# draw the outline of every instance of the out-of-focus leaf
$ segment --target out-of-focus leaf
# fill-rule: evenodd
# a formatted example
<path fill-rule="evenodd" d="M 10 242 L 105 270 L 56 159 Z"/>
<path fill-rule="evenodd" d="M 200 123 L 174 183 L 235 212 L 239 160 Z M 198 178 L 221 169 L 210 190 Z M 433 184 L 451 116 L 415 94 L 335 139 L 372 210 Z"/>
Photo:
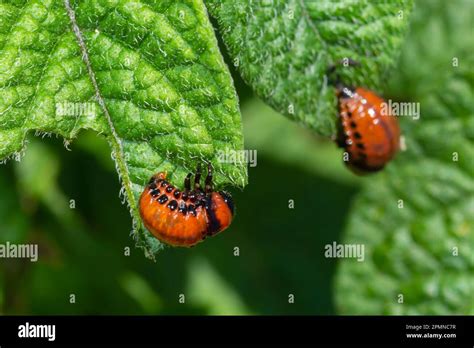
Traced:
<path fill-rule="evenodd" d="M 251 314 L 249 310 L 245 305 L 240 297 L 219 275 L 205 259 L 200 258 L 190 262 L 188 291 L 187 292 L 190 303 L 198 306 L 202 306 L 208 310 L 208 314 L 213 315 L 242 315 Z M 215 294 L 219 294 L 218 298 Z"/>
<path fill-rule="evenodd" d="M 157 315 L 160 311 L 162 306 L 160 297 L 140 275 L 131 272 L 127 272 L 121 276 L 119 281 L 122 287 L 129 296 L 133 298 L 141 307 L 144 312 L 148 314 L 152 314 Z"/>
<path fill-rule="evenodd" d="M 20 243 L 25 242 L 26 237 L 30 224 L 28 220 L 24 217 L 16 188 L 11 182 L 11 178 L 7 177 L 6 172 L 0 173 L 0 241 L 3 242 L 9 241 L 11 243 Z"/>
<path fill-rule="evenodd" d="M 346 314 L 474 314 L 474 91 L 472 43 L 474 3 L 463 1 L 444 2 L 422 1 L 414 16 L 411 34 L 402 56 L 401 72 L 393 88 L 407 88 L 412 101 L 420 103 L 421 116 L 418 121 L 405 122 L 407 150 L 382 174 L 371 179 L 354 203 L 346 233 L 345 243 L 365 245 L 366 254 L 364 262 L 342 260 L 337 280 L 336 297 L 340 312 Z M 459 61 L 459 67 L 452 63 L 454 55 Z M 427 75 L 418 75 L 419 66 Z"/>
<path fill-rule="evenodd" d="M 323 135 L 328 136 L 334 134 L 337 114 L 334 89 L 328 83 L 327 68 L 344 58 L 350 58 L 360 63 L 360 67 L 348 69 L 339 69 L 340 76 L 347 84 L 362 85 L 377 89 L 394 63 L 399 51 L 407 24 L 412 5 L 412 0 L 382 1 L 363 0 L 327 1 L 295 0 L 260 1 L 242 0 L 205 0 L 212 15 L 217 19 L 219 30 L 234 62 L 243 78 L 261 98 L 281 113 Z"/>

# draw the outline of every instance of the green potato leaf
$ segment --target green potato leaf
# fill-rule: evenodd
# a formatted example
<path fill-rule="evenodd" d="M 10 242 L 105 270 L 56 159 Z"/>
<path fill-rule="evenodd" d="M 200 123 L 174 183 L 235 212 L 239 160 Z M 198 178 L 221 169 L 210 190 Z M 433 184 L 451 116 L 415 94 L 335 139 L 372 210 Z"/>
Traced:
<path fill-rule="evenodd" d="M 204 4 L 199 0 L 168 1 L 42 0 L 20 1 L 9 0 L 0 2 L 0 160 L 20 155 L 25 148 L 27 134 L 32 131 L 42 134 L 53 133 L 64 137 L 66 143 L 75 138 L 82 129 L 91 129 L 107 138 L 123 188 L 121 192 L 129 205 L 134 224 L 132 235 L 150 258 L 163 246 L 142 227 L 138 210 L 137 201 L 145 183 L 156 171 L 166 171 L 171 181 L 181 184 L 187 172 L 194 171 L 197 163 L 203 161 L 212 163 L 216 174 L 216 186 L 231 185 L 243 187 L 248 179 L 244 163 L 221 163 L 216 159 L 219 152 L 243 149 L 241 118 L 237 98 L 229 72 L 221 56 Z"/>
<path fill-rule="evenodd" d="M 262 1 L 206 0 L 210 12 L 217 20 L 220 32 L 234 62 L 243 78 L 264 101 L 281 113 L 322 135 L 329 136 L 334 134 L 337 114 L 334 88 L 330 85 L 327 70 L 330 66 L 345 58 L 349 58 L 358 62 L 360 66 L 348 69 L 338 69 L 342 81 L 350 85 L 361 85 L 377 90 L 396 60 L 403 38 L 412 4 L 412 0 L 382 1 L 327 1 L 293 0 Z"/>

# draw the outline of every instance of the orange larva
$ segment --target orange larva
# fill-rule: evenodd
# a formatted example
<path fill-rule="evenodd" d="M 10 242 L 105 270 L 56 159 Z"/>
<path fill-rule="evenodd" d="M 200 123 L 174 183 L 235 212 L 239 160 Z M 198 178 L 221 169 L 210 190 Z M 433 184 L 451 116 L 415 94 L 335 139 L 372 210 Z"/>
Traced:
<path fill-rule="evenodd" d="M 359 87 L 354 89 L 340 86 L 337 90 L 337 94 L 339 102 L 339 115 L 340 119 L 337 142 L 339 146 L 345 149 L 349 156 L 348 160 L 346 163 L 354 172 L 361 174 L 381 170 L 395 155 L 400 147 L 400 131 L 397 118 L 391 114 L 389 109 L 383 112 L 384 100 L 373 92 L 364 88 Z"/>
<path fill-rule="evenodd" d="M 208 236 L 212 236 L 224 230 L 231 224 L 234 212 L 233 202 L 230 194 L 223 191 L 212 191 L 212 168 L 208 165 L 208 172 L 205 182 L 204 191 L 200 185 L 200 166 L 198 166 L 194 180 L 194 190 L 190 186 L 192 173 L 189 173 L 184 182 L 184 192 L 178 189 L 166 180 L 166 173 L 160 172 L 152 177 L 141 195 L 139 205 L 141 216 L 145 226 L 156 238 L 163 242 L 173 246 L 190 247 L 202 241 Z"/>
<path fill-rule="evenodd" d="M 346 66 L 357 66 L 361 64 L 349 58 L 345 58 L 330 66 L 327 70 L 327 74 L 330 78 L 330 82 L 336 87 L 336 94 L 338 98 L 339 113 L 338 132 L 336 140 L 338 146 L 343 148 L 349 157 L 344 159 L 347 166 L 355 173 L 362 174 L 380 171 L 396 154 L 400 147 L 400 130 L 397 119 L 384 100 L 372 91 L 362 87 L 353 88 L 343 84 L 335 68 L 342 63 Z"/>

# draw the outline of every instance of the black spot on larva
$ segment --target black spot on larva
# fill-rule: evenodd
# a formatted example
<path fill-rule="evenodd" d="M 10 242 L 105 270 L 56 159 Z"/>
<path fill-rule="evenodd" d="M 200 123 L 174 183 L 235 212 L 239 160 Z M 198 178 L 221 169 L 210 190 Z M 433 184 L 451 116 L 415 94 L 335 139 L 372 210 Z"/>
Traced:
<path fill-rule="evenodd" d="M 350 125 L 352 128 L 356 128 L 357 126 L 358 125 L 354 122 L 352 121 L 351 120 Z"/>
<path fill-rule="evenodd" d="M 187 207 L 188 212 L 190 212 L 193 216 L 197 216 L 197 211 L 196 213 L 195 206 L 193 204 L 189 204 L 188 209 Z"/>
<path fill-rule="evenodd" d="M 155 197 L 159 195 L 160 193 L 160 191 L 158 189 L 154 189 L 150 191 L 150 195 L 153 197 Z"/>
<path fill-rule="evenodd" d="M 157 187 L 155 183 L 153 183 L 155 182 L 151 183 L 148 185 L 149 189 L 153 190 L 157 188 L 155 187 Z"/>
<path fill-rule="evenodd" d="M 360 149 L 365 149 L 365 147 L 363 143 L 357 143 L 356 146 Z"/>
<path fill-rule="evenodd" d="M 164 179 L 161 183 L 161 186 L 164 187 L 168 185 L 169 183 L 165 180 Z"/>
<path fill-rule="evenodd" d="M 179 199 L 181 194 L 182 193 L 178 190 L 175 190 L 173 194 L 176 199 Z"/>
<path fill-rule="evenodd" d="M 163 204 L 168 201 L 168 196 L 166 194 L 162 194 L 158 199 L 158 202 L 161 204 Z"/>
<path fill-rule="evenodd" d="M 352 113 L 349 111 L 347 111 L 347 114 L 350 119 L 352 117 Z"/>
<path fill-rule="evenodd" d="M 185 190 L 182 194 L 182 198 L 185 202 L 188 198 L 188 192 L 186 191 Z"/>
<path fill-rule="evenodd" d="M 151 177 L 148 183 L 148 185 L 154 184 L 156 181 L 155 177 L 153 177 L 155 176 Z"/>
<path fill-rule="evenodd" d="M 191 202 L 195 202 L 196 200 L 196 193 L 194 191 L 190 191 L 189 196 L 189 198 Z"/>
<path fill-rule="evenodd" d="M 171 193 L 173 191 L 174 187 L 175 186 L 169 185 L 170 186 L 166 187 L 166 192 Z"/>
<path fill-rule="evenodd" d="M 195 204 L 196 208 L 200 206 L 202 206 L 206 207 L 206 200 L 207 198 L 203 195 L 201 193 L 197 199 L 197 203 Z"/>
<path fill-rule="evenodd" d="M 172 200 L 167 206 L 170 210 L 174 211 L 178 206 L 178 202 L 176 200 Z"/>
<path fill-rule="evenodd" d="M 178 211 L 184 215 L 186 215 L 187 211 L 187 207 L 185 203 L 183 202 L 182 201 L 178 208 Z"/>
<path fill-rule="evenodd" d="M 361 134 L 359 132 L 355 132 L 354 134 L 355 138 L 360 139 L 362 138 Z"/>

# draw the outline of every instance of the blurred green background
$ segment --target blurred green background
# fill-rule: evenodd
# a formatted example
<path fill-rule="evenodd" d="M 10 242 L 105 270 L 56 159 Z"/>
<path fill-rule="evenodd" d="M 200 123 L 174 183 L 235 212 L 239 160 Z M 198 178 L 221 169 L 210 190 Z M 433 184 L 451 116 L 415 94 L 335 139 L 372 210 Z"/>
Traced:
<path fill-rule="evenodd" d="M 37 263 L 19 259 L 2 259 L 0 263 L 0 314 L 336 314 L 334 303 L 334 282 L 337 260 L 324 258 L 324 246 L 333 242 L 341 242 L 351 203 L 366 178 L 355 177 L 342 165 L 340 149 L 328 140 L 320 139 L 273 111 L 253 96 L 251 91 L 232 70 L 242 109 L 246 149 L 258 150 L 257 166 L 249 169 L 249 184 L 244 191 L 232 191 L 238 210 L 234 222 L 227 231 L 191 249 L 166 248 L 154 263 L 145 258 L 141 250 L 135 248 L 130 234 L 132 222 L 128 210 L 119 197 L 120 185 L 106 140 L 86 132 L 66 148 L 61 138 L 30 136 L 25 156 L 18 162 L 13 159 L 0 167 L 0 243 L 38 243 L 39 259 Z M 395 100 L 410 100 L 402 80 L 385 93 Z M 289 209 L 289 200 L 294 200 L 294 209 Z M 182 293 L 185 297 L 185 303 L 178 302 Z M 294 295 L 294 303 L 289 303 L 289 295 Z M 410 91 L 416 91 L 417 85 L 410 85 Z M 75 303 L 70 303 L 71 294 L 75 295 Z M 416 10 L 430 1 L 422 1 Z M 239 247 L 239 256 L 235 256 L 235 247 Z M 434 34 L 442 29 L 430 28 Z M 75 205 L 74 209 L 69 208 L 72 199 Z M 130 256 L 126 255 L 126 247 L 130 248 Z M 412 32 L 407 41 L 416 35 Z"/>

